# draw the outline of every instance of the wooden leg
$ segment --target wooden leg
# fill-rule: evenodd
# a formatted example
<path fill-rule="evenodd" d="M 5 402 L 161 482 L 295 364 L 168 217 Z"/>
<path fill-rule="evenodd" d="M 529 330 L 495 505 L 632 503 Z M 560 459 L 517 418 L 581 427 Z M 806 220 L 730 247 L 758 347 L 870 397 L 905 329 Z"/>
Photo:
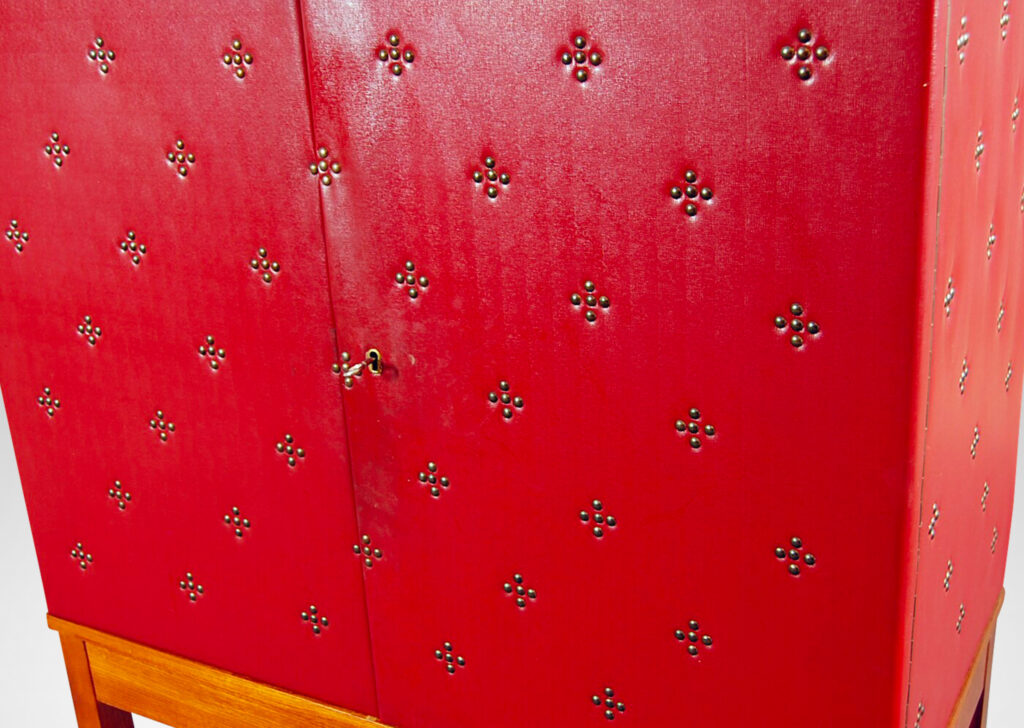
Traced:
<path fill-rule="evenodd" d="M 83 640 L 61 633 L 60 639 L 78 724 L 80 728 L 133 728 L 132 714 L 98 702 L 95 694 L 86 645 Z"/>
<path fill-rule="evenodd" d="M 993 623 L 990 639 L 987 650 L 987 661 L 983 692 L 980 700 L 979 711 L 979 724 L 978 728 L 985 728 L 987 724 L 988 708 L 994 649 L 995 645 L 995 626 Z"/>
<path fill-rule="evenodd" d="M 1006 593 L 1001 591 L 972 664 L 963 684 L 961 692 L 956 702 L 947 728 L 985 728 L 987 720 L 988 700 L 990 690 L 993 654 L 997 619 Z"/>
<path fill-rule="evenodd" d="M 973 678 L 969 677 L 968 684 L 972 683 L 977 686 L 973 692 L 977 694 L 977 698 L 973 698 L 969 707 L 965 706 L 970 712 L 961 716 L 961 721 L 954 720 L 951 726 L 963 726 L 967 728 L 986 728 L 987 724 L 988 699 L 989 697 L 995 639 L 994 640 L 994 622 L 990 627 L 986 639 L 979 651 Z M 966 724 L 966 715 L 970 715 L 970 723 Z"/>

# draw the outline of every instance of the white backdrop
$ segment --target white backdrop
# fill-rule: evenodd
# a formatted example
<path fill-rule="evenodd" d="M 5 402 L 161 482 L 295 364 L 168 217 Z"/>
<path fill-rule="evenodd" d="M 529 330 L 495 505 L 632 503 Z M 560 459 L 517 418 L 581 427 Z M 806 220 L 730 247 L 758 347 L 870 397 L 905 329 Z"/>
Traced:
<path fill-rule="evenodd" d="M 0 574 L 0 725 L 39 728 L 75 728 L 76 724 L 58 639 L 45 625 L 46 607 L 4 409 L 0 403 Z M 1010 552 L 1005 582 L 1007 596 L 999 622 L 991 690 L 989 728 L 1019 728 L 1024 725 L 1024 505 L 1024 446 L 1018 450 L 1017 473 L 1018 493 L 1009 545 Z M 135 723 L 140 728 L 152 728 L 161 724 L 137 717 Z M 936 724 L 926 723 L 927 728 L 946 728 Z"/>

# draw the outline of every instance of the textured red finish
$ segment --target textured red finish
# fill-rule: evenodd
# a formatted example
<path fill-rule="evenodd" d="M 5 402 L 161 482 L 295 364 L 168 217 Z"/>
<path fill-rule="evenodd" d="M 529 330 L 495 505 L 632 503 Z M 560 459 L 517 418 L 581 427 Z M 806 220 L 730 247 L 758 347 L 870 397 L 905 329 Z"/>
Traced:
<path fill-rule="evenodd" d="M 0 375 L 51 613 L 359 710 L 376 711 L 361 576 L 344 551 L 356 535 L 340 399 L 330 367 L 335 357 L 318 202 L 302 160 L 309 154 L 311 138 L 298 17 L 289 3 L 223 3 L 199 9 L 189 2 L 119 4 L 103 12 L 72 4 L 4 7 L 0 19 L 18 43 L 4 51 L 0 72 L 3 101 L 0 206 L 30 237 L 19 255 L 5 238 L 0 267 L 0 335 L 5 343 Z M 237 37 L 254 59 L 242 80 L 221 59 Z M 268 286 L 249 265 L 262 246 L 281 268 Z M 179 138 L 196 157 L 183 178 L 165 157 Z M 307 454 L 293 469 L 274 448 L 287 432 Z M 86 53 L 97 35 L 115 55 L 104 75 Z M 60 169 L 42 148 L 55 130 L 71 149 Z M 226 355 L 217 371 L 197 352 L 209 334 Z M 137 266 L 119 246 L 130 228 L 146 249 Z M 318 637 L 299 615 L 313 603 L 329 623 Z M 251 522 L 240 539 L 222 519 L 234 506 Z M 158 408 L 176 428 L 164 443 L 149 424 Z M 75 331 L 86 314 L 102 329 L 94 347 Z M 62 401 L 51 418 L 36 401 L 45 385 Z M 178 583 L 188 571 L 205 590 L 193 604 Z M 116 478 L 132 498 L 123 511 L 108 493 Z M 68 554 L 78 541 L 94 559 L 84 571 Z"/>
<path fill-rule="evenodd" d="M 859 9 L 875 22 L 856 22 L 845 3 L 802 16 L 798 3 L 776 3 L 767 11 L 726 4 L 582 3 L 575 15 L 550 4 L 517 9 L 502 5 L 433 7 L 411 2 L 343 5 L 313 2 L 309 13 L 317 142 L 343 152 L 341 184 L 322 189 L 341 346 L 353 351 L 377 345 L 394 366 L 381 379 L 358 379 L 346 399 L 361 529 L 383 545 L 385 560 L 366 575 L 381 717 L 402 726 L 584 725 L 604 717 L 590 699 L 610 686 L 634 725 L 881 725 L 902 713 L 897 646 L 903 527 L 908 520 L 909 440 L 918 292 L 914 289 L 921 204 L 926 39 L 920 11 L 878 2 Z M 779 55 L 804 24 L 835 52 L 808 85 Z M 557 55 L 580 32 L 604 53 L 585 85 L 568 75 Z M 419 48 L 411 68 L 396 78 L 371 52 L 391 30 Z M 822 331 L 797 351 L 772 323 L 797 301 Z M 668 193 L 689 167 L 714 194 L 692 219 Z M 773 553 L 796 535 L 818 560 L 796 579 Z M 673 426 L 692 407 L 717 430 L 696 452 Z M 470 177 L 488 154 L 512 177 L 493 200 Z M 611 301 L 591 325 L 569 299 L 587 279 Z M 577 514 L 596 498 L 618 522 L 599 540 Z M 414 301 L 393 278 L 408 258 L 430 281 Z M 507 422 L 487 398 L 501 379 L 524 403 Z M 673 634 L 692 620 L 714 640 L 694 658 Z M 435 500 L 416 478 L 432 460 L 452 485 Z M 538 597 L 520 610 L 502 588 L 518 572 Z M 447 640 L 467 662 L 450 676 L 432 655 Z M 881 103 L 908 96 L 920 103 Z"/>
<path fill-rule="evenodd" d="M 81 11 L 0 18 L 42 50 L 1 70 L 5 91 L 0 198 L 18 223 L 0 254 L 0 332 L 8 343 L 0 370 L 51 612 L 365 712 L 403 728 L 591 725 L 607 718 L 638 726 L 943 726 L 1000 589 L 1011 508 L 1020 375 L 1004 379 L 1021 349 L 1022 161 L 1016 132 L 1024 43 L 997 3 L 771 2 L 504 3 L 304 2 L 134 9 L 93 18 Z M 371 348 L 383 355 L 383 375 L 350 374 Z M 317 636 L 299 614 L 313 602 L 330 623 Z M 221 518 L 235 505 L 252 521 L 239 538 Z M 158 407 L 176 427 L 164 443 L 148 424 Z M 51 417 L 35 400 L 45 386 L 62 401 Z M 67 554 L 80 540 L 93 559 L 84 570 Z M 115 60 L 86 55 L 98 32 Z M 306 453 L 288 466 L 284 432 Z M 116 477 L 133 499 L 107 495 Z M 190 571 L 204 592 L 177 586 Z M 261 269 L 260 246 L 281 271 Z M 214 357 L 196 352 L 213 335 Z"/>
<path fill-rule="evenodd" d="M 911 536 L 920 557 L 912 577 L 908 612 L 914 619 L 909 669 L 907 725 L 914 725 L 921 711 L 920 726 L 939 725 L 952 709 L 965 667 L 973 658 L 1002 585 L 1012 508 L 1019 413 L 1024 303 L 1021 299 L 1024 229 L 1024 141 L 1018 109 L 1024 88 L 1024 35 L 1019 16 L 1000 4 L 974 0 L 936 14 L 936 82 L 932 88 L 933 138 L 942 119 L 941 156 L 931 155 L 926 210 L 938 210 L 925 224 L 922 273 L 925 289 L 935 292 L 924 304 L 932 335 L 923 356 L 917 391 L 926 428 L 913 493 L 920 496 L 920 526 Z"/>

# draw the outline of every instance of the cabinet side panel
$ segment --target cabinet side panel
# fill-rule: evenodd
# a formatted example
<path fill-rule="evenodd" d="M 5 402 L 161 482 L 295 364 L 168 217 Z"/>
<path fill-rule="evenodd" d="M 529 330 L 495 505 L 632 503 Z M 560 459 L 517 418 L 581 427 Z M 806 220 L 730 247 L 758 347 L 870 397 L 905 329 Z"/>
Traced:
<path fill-rule="evenodd" d="M 1002 585 L 1012 506 L 1021 396 L 1021 363 L 1024 310 L 1021 287 L 1024 204 L 1024 130 L 1019 108 L 1024 96 L 1024 14 L 1011 3 L 971 0 L 939 4 L 936 19 L 937 60 L 932 91 L 943 120 L 940 136 L 930 138 L 932 219 L 924 226 L 932 268 L 921 272 L 935 279 L 927 306 L 932 336 L 922 353 L 921 376 L 926 394 L 920 453 L 920 514 L 914 537 L 917 555 L 906 726 L 945 725 L 994 608 Z"/>

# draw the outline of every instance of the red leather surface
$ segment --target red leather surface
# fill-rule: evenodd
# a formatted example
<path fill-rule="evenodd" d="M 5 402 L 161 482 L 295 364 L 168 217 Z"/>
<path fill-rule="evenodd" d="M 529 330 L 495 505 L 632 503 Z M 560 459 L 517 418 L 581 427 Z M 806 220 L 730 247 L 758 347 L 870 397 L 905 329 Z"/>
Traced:
<path fill-rule="evenodd" d="M 318 200 L 304 163 L 313 151 L 296 7 L 288 3 L 114 3 L 104 9 L 69 3 L 4 5 L 1 24 L 20 41 L 4 50 L 0 70 L 3 103 L 0 190 L 1 213 L 30 235 L 19 255 L 5 237 L 0 266 L 0 376 L 51 613 L 359 710 L 376 712 L 361 575 L 345 551 L 356 536 L 340 399 L 330 367 L 335 357 Z M 236 37 L 254 58 L 242 80 L 221 60 Z M 183 178 L 165 156 L 179 138 L 196 158 Z M 280 267 L 269 285 L 249 265 L 261 246 Z M 307 455 L 291 468 L 274 447 L 288 432 Z M 104 75 L 87 53 L 97 35 L 115 55 Z M 59 169 L 43 150 L 53 131 L 71 148 Z M 226 355 L 215 371 L 199 350 L 210 334 Z M 313 603 L 329 622 L 318 637 L 300 616 Z M 146 250 L 137 266 L 120 246 L 131 229 Z M 87 314 L 102 331 L 93 347 L 75 330 Z M 45 385 L 61 400 L 52 418 L 35 401 Z M 240 539 L 223 519 L 235 506 L 249 522 Z M 203 589 L 194 603 L 179 585 L 188 571 Z M 79 541 L 94 559 L 84 571 L 69 554 Z M 109 493 L 117 479 L 132 497 L 122 511 Z M 175 431 L 150 429 L 158 408 Z"/>
<path fill-rule="evenodd" d="M 322 189 L 340 346 L 354 355 L 378 346 L 390 366 L 381 378 L 359 378 L 345 395 L 361 528 L 385 554 L 365 573 L 382 719 L 403 726 L 583 725 L 604 720 L 603 688 L 613 689 L 614 717 L 638 725 L 895 725 L 905 706 L 898 637 L 910 468 L 910 432 L 918 315 L 916 281 L 922 207 L 927 43 L 925 5 L 829 3 L 810 13 L 799 3 L 630 4 L 428 5 L 413 2 L 308 4 L 316 140 L 342 161 L 338 182 Z M 780 54 L 806 25 L 833 53 L 806 84 Z M 796 301 L 821 328 L 797 350 L 772 321 Z M 581 84 L 559 58 L 577 34 L 604 56 Z M 669 192 L 690 168 L 713 194 L 691 218 Z M 417 49 L 414 62 L 397 77 L 375 55 L 391 32 Z M 773 552 L 797 536 L 817 561 L 794 578 Z M 695 450 L 673 425 L 693 408 L 716 430 Z M 610 302 L 590 323 L 570 299 L 589 279 Z M 472 177 L 489 155 L 510 178 L 493 199 Z M 596 498 L 617 523 L 598 540 L 579 516 Z M 692 619 L 714 640 L 694 658 L 674 634 Z M 430 283 L 414 300 L 395 278 L 408 260 Z M 507 420 L 488 397 L 503 379 L 522 403 Z M 435 499 L 417 477 L 430 461 L 451 484 Z M 521 609 L 502 586 L 518 573 L 537 596 Z M 434 654 L 447 640 L 466 663 L 450 674 Z"/>
<path fill-rule="evenodd" d="M 305 1 L 121 8 L 92 14 L 76 5 L 0 14 L 14 35 L 36 39 L 28 56 L 4 65 L 0 198 L 11 221 L 0 268 L 0 374 L 51 612 L 380 717 L 403 728 L 589 725 L 610 719 L 639 726 L 943 726 L 1001 584 L 1012 494 L 1019 375 L 1003 380 L 1020 348 L 1021 165 L 1013 114 L 1024 65 L 1022 37 L 994 3 L 783 2 L 500 4 Z M 382 354 L 383 374 L 350 375 L 371 348 Z M 957 290 L 945 312 L 946 280 Z"/>
<path fill-rule="evenodd" d="M 1024 212 L 1024 133 L 1017 109 L 1024 92 L 1024 39 L 1018 9 L 979 0 L 944 7 L 936 19 L 936 72 L 932 94 L 936 116 L 945 122 L 929 178 L 930 195 L 925 210 L 938 210 L 925 227 L 923 273 L 935 293 L 925 304 L 926 319 L 931 325 L 919 383 L 927 431 L 914 494 L 920 514 L 912 548 L 920 549 L 912 592 L 907 726 L 943 725 L 953 706 L 965 672 L 974 657 L 1002 585 L 1012 508 L 1020 401 L 1022 314 L 1020 279 L 1024 257 L 1021 249 Z"/>

